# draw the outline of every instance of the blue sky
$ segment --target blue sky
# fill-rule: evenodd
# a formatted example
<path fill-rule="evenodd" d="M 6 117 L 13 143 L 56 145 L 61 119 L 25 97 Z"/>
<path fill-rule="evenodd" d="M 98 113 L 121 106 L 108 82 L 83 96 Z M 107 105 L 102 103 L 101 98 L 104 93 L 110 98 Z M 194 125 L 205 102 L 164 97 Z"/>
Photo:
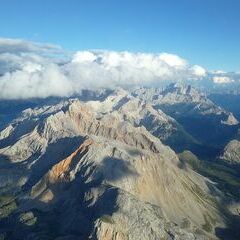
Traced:
<path fill-rule="evenodd" d="M 144 0 L 54 0 L 2 0 L 0 11 L 0 37 L 19 38 L 36 41 L 58 44 L 69 50 L 100 49 L 118 50 L 126 50 L 136 52 L 167 52 L 177 54 L 186 59 L 193 64 L 199 64 L 209 69 L 232 71 L 240 71 L 240 0 L 234 0 Z"/>

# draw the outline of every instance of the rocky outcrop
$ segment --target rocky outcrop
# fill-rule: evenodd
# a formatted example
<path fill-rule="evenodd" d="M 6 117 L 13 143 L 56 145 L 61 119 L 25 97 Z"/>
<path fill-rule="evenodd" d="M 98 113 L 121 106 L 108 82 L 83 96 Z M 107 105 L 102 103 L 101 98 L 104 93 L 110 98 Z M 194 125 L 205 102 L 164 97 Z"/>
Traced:
<path fill-rule="evenodd" d="M 119 90 L 109 95 L 104 101 L 91 101 L 87 103 L 97 114 L 98 119 L 103 119 L 109 116 L 109 115 L 113 115 L 122 121 L 126 121 L 130 123 L 135 126 L 143 126 L 151 133 L 162 141 L 168 145 L 172 147 L 178 146 L 179 148 L 183 148 L 190 145 L 196 144 L 197 142 L 191 135 L 187 133 L 181 125 L 175 120 L 169 116 L 159 109 L 155 109 L 151 104 L 132 96 L 125 91 Z"/>
<path fill-rule="evenodd" d="M 20 177 L 15 179 L 15 183 L 24 189 L 19 197 L 20 211 L 33 212 L 32 219 L 37 214 L 42 227 L 41 231 L 47 231 L 44 222 L 58 221 L 59 226 L 56 230 L 56 237 L 69 233 L 76 233 L 84 239 L 90 238 L 95 239 L 198 239 L 210 237 L 214 238 L 214 228 L 220 226 L 224 226 L 224 217 L 221 213 L 217 200 L 211 196 L 212 183 L 186 166 L 182 166 L 175 152 L 169 147 L 164 145 L 159 139 L 172 134 L 173 127 L 179 129 L 176 121 L 159 110 L 154 109 L 151 105 L 133 97 L 121 90 L 115 95 L 110 94 L 105 100 L 99 101 L 82 102 L 77 99 L 70 99 L 51 106 L 25 110 L 19 118 L 13 121 L 11 130 L 0 133 L 2 137 L 0 144 L 1 157 L 7 158 L 8 164 L 14 169 L 23 168 L 24 181 L 20 181 Z M 25 128 L 27 122 L 32 124 Z M 161 128 L 166 130 L 161 133 Z"/>
<path fill-rule="evenodd" d="M 138 97 L 144 101 L 152 104 L 161 108 L 167 113 L 174 113 L 178 115 L 184 114 L 185 116 L 188 115 L 198 114 L 203 115 L 216 115 L 221 116 L 220 121 L 222 120 L 222 123 L 229 125 L 237 125 L 238 121 L 232 113 L 226 111 L 222 108 L 213 103 L 207 96 L 189 85 L 187 86 L 179 83 L 171 84 L 163 90 L 153 94 L 153 90 L 149 89 L 141 90 L 137 90 L 133 92 L 133 95 Z"/>
<path fill-rule="evenodd" d="M 170 234 L 179 236 L 181 231 L 179 226 L 187 221 L 188 223 L 188 232 L 193 232 L 190 239 L 194 239 L 194 230 L 203 231 L 202 234 L 210 234 L 216 224 L 222 224 L 221 216 L 217 209 L 217 207 L 208 192 L 208 187 L 204 179 L 199 176 L 189 169 L 188 170 L 179 168 L 179 161 L 174 152 L 167 148 L 163 152 L 161 151 L 156 153 L 148 149 L 145 150 L 140 147 L 136 148 L 125 144 L 119 144 L 119 141 L 115 140 L 110 141 L 105 138 L 99 137 L 93 137 L 93 139 L 87 139 L 71 155 L 54 166 L 31 190 L 31 200 L 26 205 L 46 211 L 50 211 L 54 206 L 63 201 L 68 203 L 70 195 L 74 200 L 74 196 L 85 195 L 83 202 L 88 202 L 88 209 L 102 209 L 99 217 L 94 221 L 105 221 L 104 224 L 97 224 L 95 231 L 99 239 L 110 237 L 114 238 L 121 237 L 129 239 L 136 239 L 144 233 L 147 239 L 157 239 L 161 237 L 167 239 L 168 234 L 164 227 L 169 225 Z M 102 203 L 101 196 L 103 193 L 102 186 L 110 186 L 115 188 L 117 193 L 114 198 L 110 197 L 106 203 Z M 154 218 L 157 226 L 150 233 L 148 227 L 143 231 L 146 214 L 148 214 L 148 220 L 146 220 L 146 227 Z M 204 233 L 204 226 L 206 222 L 211 225 L 210 232 Z M 80 189 L 76 186 L 72 191 L 71 186 L 76 184 L 76 182 L 81 182 Z M 142 213 L 145 208 L 150 209 L 146 213 Z M 180 232 L 174 233 L 173 226 Z M 109 213 L 108 210 L 112 208 L 116 209 Z M 172 225 L 171 221 L 179 225 Z M 130 228 L 125 232 L 127 225 Z M 114 224 L 108 224 L 114 221 Z M 187 233 L 182 230 L 185 235 Z M 87 185 L 91 186 L 86 188 Z"/>
<path fill-rule="evenodd" d="M 240 141 L 236 140 L 233 140 L 229 142 L 224 149 L 223 153 L 220 158 L 227 162 L 231 164 L 239 164 L 240 162 Z"/>
<path fill-rule="evenodd" d="M 204 158 L 204 152 L 207 146 L 211 146 L 213 150 L 209 149 L 209 152 L 216 152 L 214 158 L 218 154 L 216 150 L 220 148 L 232 139 L 236 134 L 238 127 L 238 121 L 232 113 L 227 111 L 215 104 L 204 94 L 190 86 L 186 86 L 178 83 L 176 84 L 172 84 L 162 91 L 158 90 L 153 91 L 152 89 L 140 89 L 133 91 L 133 95 L 143 101 L 152 105 L 156 109 L 160 109 L 165 113 L 175 119 L 183 128 L 196 141 L 184 146 L 199 156 Z M 182 152 L 184 149 L 180 149 Z"/>
<path fill-rule="evenodd" d="M 103 216 L 95 222 L 92 235 L 91 235 L 90 239 L 101 239 L 99 240 L 107 239 L 111 240 L 113 239 L 117 239 L 121 240 L 130 239 L 136 240 L 141 239 L 151 240 L 156 239 L 203 239 L 208 236 L 195 233 L 195 234 L 188 232 L 189 230 L 182 229 L 177 225 L 165 220 L 161 215 L 161 213 L 158 208 L 154 206 L 147 203 L 142 202 L 136 199 L 132 196 L 128 194 L 120 192 L 117 199 L 118 207 L 118 211 L 112 215 L 105 215 Z"/>
<path fill-rule="evenodd" d="M 239 123 L 237 119 L 236 119 L 232 113 L 231 113 L 226 117 L 228 118 L 224 121 L 221 122 L 225 124 L 228 125 L 238 125 Z"/>

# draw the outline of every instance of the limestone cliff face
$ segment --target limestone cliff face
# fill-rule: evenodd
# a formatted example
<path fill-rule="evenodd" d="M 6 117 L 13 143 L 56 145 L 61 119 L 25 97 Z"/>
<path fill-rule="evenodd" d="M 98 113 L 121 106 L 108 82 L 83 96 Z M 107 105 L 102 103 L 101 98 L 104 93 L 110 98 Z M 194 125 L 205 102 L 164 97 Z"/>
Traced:
<path fill-rule="evenodd" d="M 99 101 L 91 101 L 86 104 L 91 107 L 100 119 L 106 118 L 110 114 L 115 116 L 122 120 L 127 121 L 136 126 L 144 126 L 148 131 L 161 140 L 165 142 L 171 140 L 177 142 L 181 145 L 181 142 L 192 142 L 195 140 L 185 132 L 181 126 L 172 118 L 159 109 L 158 110 L 154 109 L 152 105 L 131 95 L 124 91 L 117 91 L 101 102 Z"/>
<path fill-rule="evenodd" d="M 176 136 L 173 142 L 171 137 L 166 143 L 172 145 L 170 146 L 179 152 L 188 149 L 203 158 L 206 150 L 206 146 L 214 146 L 214 148 L 222 148 L 222 146 L 227 144 L 236 135 L 239 123 L 235 116 L 230 112 L 217 105 L 213 102 L 204 94 L 190 86 L 186 86 L 178 83 L 168 86 L 165 90 L 153 89 L 138 89 L 132 92 L 135 97 L 151 105 L 156 109 L 160 109 L 165 113 L 175 119 L 189 135 L 188 135 L 184 134 L 184 131 L 176 131 L 180 133 L 180 139 L 185 135 L 185 137 L 186 144 L 182 144 L 179 140 L 175 146 L 175 143 Z M 196 152 L 196 146 L 198 149 Z"/>
<path fill-rule="evenodd" d="M 102 221 L 100 220 L 96 223 L 95 228 L 95 237 L 100 240 L 127 240 L 128 238 L 128 237 L 127 233 L 120 232 L 122 231 L 117 229 L 116 229 L 111 222 L 107 223 L 109 222 L 104 222 L 104 219 Z M 105 220 L 106 221 L 108 220 L 105 219 Z M 108 217 L 104 217 L 106 218 Z"/>
<path fill-rule="evenodd" d="M 232 113 L 226 111 L 222 108 L 213 103 L 207 96 L 189 85 L 187 86 L 183 84 L 179 83 L 175 83 L 168 86 L 168 87 L 161 91 L 158 89 L 140 89 L 133 91 L 133 95 L 148 103 L 154 104 L 152 105 L 157 106 L 165 105 L 171 107 L 175 106 L 179 113 L 183 113 L 186 115 L 196 114 L 205 115 L 221 115 L 222 120 L 225 124 L 232 125 L 237 125 L 238 123 L 237 119 L 233 115 Z"/>
<path fill-rule="evenodd" d="M 210 184 L 211 190 L 215 187 L 205 178 L 191 170 L 188 166 L 182 166 L 176 154 L 170 147 L 166 146 L 155 136 L 143 126 L 135 124 L 149 114 L 153 114 L 159 122 L 169 121 L 168 117 L 164 115 L 160 116 L 152 107 L 143 105 L 134 99 L 124 105 L 126 99 L 122 101 L 117 97 L 116 103 L 112 104 L 115 100 L 111 98 L 106 101 L 112 106 L 99 102 L 84 103 L 77 100 L 69 100 L 54 106 L 25 111 L 21 117 L 15 121 L 13 129 L 11 127 L 0 134 L 2 139 L 0 153 L 9 159 L 9 163 L 16 168 L 23 165 L 23 175 L 26 179 L 22 184 L 25 190 L 20 202 L 24 211 L 35 209 L 57 215 L 56 209 L 61 209 L 60 218 L 56 217 L 61 227 L 58 231 L 67 231 L 73 228 L 73 232 L 81 233 L 85 238 L 92 237 L 92 239 L 133 239 L 150 239 L 203 239 L 214 238 L 214 227 L 224 226 L 224 220 L 219 211 L 217 201 L 211 197 Z M 32 122 L 31 126 L 22 131 L 21 122 Z M 138 107 L 140 111 L 128 111 Z M 15 138 L 10 136 L 20 136 Z"/>
<path fill-rule="evenodd" d="M 240 141 L 236 140 L 233 140 L 229 142 L 224 149 L 222 156 L 220 158 L 226 161 L 231 164 L 239 164 L 240 162 Z"/>
<path fill-rule="evenodd" d="M 82 143 L 78 149 L 73 152 L 70 156 L 53 166 L 49 173 L 49 180 L 51 183 L 55 183 L 65 181 L 69 181 L 69 174 L 72 169 L 74 166 L 74 161 L 80 154 L 80 156 L 86 152 L 87 152 L 89 147 L 93 142 L 92 140 L 88 139 L 83 144 Z"/>
<path fill-rule="evenodd" d="M 212 231 L 215 225 L 222 224 L 221 217 L 216 205 L 210 195 L 205 179 L 199 176 L 189 169 L 182 169 L 178 167 L 179 161 L 174 152 L 167 148 L 164 153 L 160 152 L 157 153 L 123 144 L 115 140 L 110 141 L 104 138 L 104 143 L 102 137 L 93 137 L 93 139 L 88 139 L 68 157 L 57 164 L 32 188 L 32 192 L 33 206 L 42 208 L 41 205 L 34 205 L 34 202 L 39 202 L 54 204 L 60 199 L 68 198 L 70 193 L 64 190 L 64 185 L 74 182 L 83 181 L 83 185 L 93 184 L 95 190 L 89 188 L 83 193 L 90 203 L 89 204 L 94 206 L 98 203 L 102 184 L 113 187 L 122 191 L 122 196 L 123 200 L 118 200 L 116 204 L 118 215 L 122 211 L 129 214 L 136 205 L 124 206 L 130 197 L 124 194 L 128 194 L 142 202 L 147 202 L 157 207 L 159 214 L 164 221 L 174 222 L 181 226 L 184 222 L 188 222 L 189 231 L 194 231 L 194 229 L 202 229 L 206 222 L 211 225 Z M 99 236 L 112 235 L 113 239 L 117 236 L 124 236 L 123 232 L 122 221 L 119 222 L 118 216 L 115 220 L 115 212 L 106 218 L 113 218 L 116 222 L 113 229 L 109 229 L 105 232 L 105 224 L 102 229 L 98 226 Z M 125 219 L 126 222 L 140 218 L 141 206 L 135 216 L 131 220 Z M 153 210 L 149 217 L 149 222 L 152 217 Z M 135 230 L 129 229 L 127 236 L 130 232 Z M 121 226 L 121 231 L 116 230 Z M 125 207 L 125 211 L 120 209 Z M 159 233 L 154 233 L 157 237 Z M 51 195 L 51 201 L 48 200 Z"/>

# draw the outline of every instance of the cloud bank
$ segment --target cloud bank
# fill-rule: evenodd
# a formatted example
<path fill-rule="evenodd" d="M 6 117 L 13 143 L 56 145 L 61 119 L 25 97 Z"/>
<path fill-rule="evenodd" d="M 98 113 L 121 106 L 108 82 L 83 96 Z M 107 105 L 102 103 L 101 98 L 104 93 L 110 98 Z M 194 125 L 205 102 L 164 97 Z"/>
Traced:
<path fill-rule="evenodd" d="M 227 84 L 233 82 L 234 82 L 234 80 L 227 76 L 214 76 L 213 78 L 213 82 L 219 84 Z"/>
<path fill-rule="evenodd" d="M 0 38 L 0 54 L 5 53 L 15 53 L 13 54 L 21 53 L 25 52 L 23 53 L 29 52 L 34 53 L 32 52 L 39 53 L 57 53 L 63 50 L 62 49 L 61 47 L 57 45 L 47 44 L 38 43 L 24 40 L 20 39 L 14 39 L 4 38 Z"/>
<path fill-rule="evenodd" d="M 75 53 L 66 61 L 63 57 L 63 50 L 58 46 L 47 44 L 43 44 L 15 39 L 0 39 L 0 99 L 15 99 L 32 98 L 36 97 L 43 98 L 50 96 L 70 96 L 78 93 L 83 89 L 124 87 L 143 86 L 160 86 L 163 82 L 182 81 L 200 81 L 208 77 L 208 71 L 199 65 L 192 65 L 186 60 L 174 54 L 164 53 L 157 54 L 105 51 L 80 51 Z M 215 84 L 230 83 L 231 79 L 228 80 L 226 76 L 215 76 L 210 80 Z"/>

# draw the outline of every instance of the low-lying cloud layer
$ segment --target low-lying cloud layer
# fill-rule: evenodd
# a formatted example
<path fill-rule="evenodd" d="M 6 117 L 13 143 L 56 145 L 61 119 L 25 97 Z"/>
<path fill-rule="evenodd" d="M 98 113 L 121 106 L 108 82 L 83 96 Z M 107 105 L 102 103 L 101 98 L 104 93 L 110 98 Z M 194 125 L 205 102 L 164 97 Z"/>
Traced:
<path fill-rule="evenodd" d="M 104 88 L 142 86 L 159 86 L 165 82 L 180 81 L 201 81 L 209 78 L 208 71 L 201 66 L 189 64 L 186 60 L 176 55 L 165 53 L 155 54 L 139 53 L 104 51 L 82 51 L 74 53 L 68 60 L 63 59 L 63 50 L 58 46 L 36 43 L 22 40 L 10 39 L 0 39 L 0 99 L 12 99 L 55 96 L 70 96 L 78 93 L 83 89 L 89 89 L 104 87 Z M 235 81 L 223 73 L 215 73 L 210 81 L 214 84 L 227 84 Z"/>

